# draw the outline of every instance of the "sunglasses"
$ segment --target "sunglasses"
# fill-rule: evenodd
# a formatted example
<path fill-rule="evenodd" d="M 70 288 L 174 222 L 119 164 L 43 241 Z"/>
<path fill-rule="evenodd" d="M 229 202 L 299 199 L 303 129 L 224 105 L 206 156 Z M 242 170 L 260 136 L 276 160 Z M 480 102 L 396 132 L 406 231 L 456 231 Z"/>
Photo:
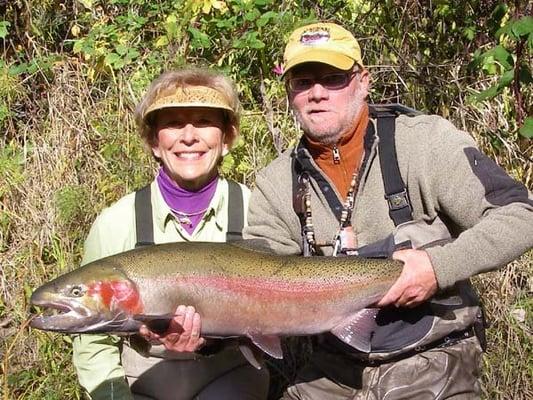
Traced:
<path fill-rule="evenodd" d="M 288 87 L 293 92 L 301 92 L 309 90 L 317 83 L 328 90 L 338 90 L 347 86 L 355 73 L 355 70 L 350 72 L 343 72 L 327 74 L 320 77 L 300 77 L 290 78 L 288 81 Z"/>

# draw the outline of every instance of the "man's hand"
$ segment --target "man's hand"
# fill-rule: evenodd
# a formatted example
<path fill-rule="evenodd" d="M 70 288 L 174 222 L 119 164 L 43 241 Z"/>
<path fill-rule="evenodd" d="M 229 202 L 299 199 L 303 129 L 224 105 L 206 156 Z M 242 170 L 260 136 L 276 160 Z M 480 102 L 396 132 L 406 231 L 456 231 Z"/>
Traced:
<path fill-rule="evenodd" d="M 398 307 L 414 307 L 422 303 L 427 300 L 436 293 L 438 287 L 433 267 L 430 259 L 427 253 L 421 250 L 406 249 L 408 250 L 400 250 L 393 253 L 393 258 L 404 262 L 403 269 L 401 275 L 381 300 L 376 304 L 380 307 L 391 305 Z"/>
<path fill-rule="evenodd" d="M 193 352 L 199 350 L 205 343 L 205 339 L 200 337 L 201 325 L 201 319 L 199 314 L 195 311 L 194 307 L 181 305 L 177 308 L 176 313 L 167 330 L 164 335 L 160 335 L 153 332 L 145 325 L 141 326 L 139 332 L 145 339 L 152 343 L 163 344 L 166 349 L 170 351 L 181 352 Z"/>

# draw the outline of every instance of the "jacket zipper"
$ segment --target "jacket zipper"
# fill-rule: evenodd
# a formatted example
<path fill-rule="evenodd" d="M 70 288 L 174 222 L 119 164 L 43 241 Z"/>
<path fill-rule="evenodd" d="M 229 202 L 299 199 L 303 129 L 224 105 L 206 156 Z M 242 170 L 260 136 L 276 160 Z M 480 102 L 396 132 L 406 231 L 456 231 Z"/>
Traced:
<path fill-rule="evenodd" d="M 333 147 L 332 151 L 333 155 L 333 160 L 334 164 L 340 164 L 340 152 L 336 144 Z"/>

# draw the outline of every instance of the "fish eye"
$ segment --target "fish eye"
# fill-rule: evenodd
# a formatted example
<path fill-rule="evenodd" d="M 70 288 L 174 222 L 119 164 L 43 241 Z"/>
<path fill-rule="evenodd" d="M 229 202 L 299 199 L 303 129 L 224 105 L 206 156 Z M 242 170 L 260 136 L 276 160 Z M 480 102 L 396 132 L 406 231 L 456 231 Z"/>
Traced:
<path fill-rule="evenodd" d="M 73 286 L 70 291 L 70 295 L 74 297 L 79 297 L 83 296 L 84 292 L 83 288 L 80 286 Z"/>

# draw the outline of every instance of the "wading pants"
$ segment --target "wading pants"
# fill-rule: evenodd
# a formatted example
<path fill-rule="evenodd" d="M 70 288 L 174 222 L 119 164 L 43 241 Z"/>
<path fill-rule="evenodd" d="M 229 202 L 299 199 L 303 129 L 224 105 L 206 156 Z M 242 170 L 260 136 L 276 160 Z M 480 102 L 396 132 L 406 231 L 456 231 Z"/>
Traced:
<path fill-rule="evenodd" d="M 302 369 L 294 386 L 288 388 L 281 399 L 288 400 L 391 400 L 433 400 L 437 399 L 476 400 L 480 398 L 480 387 L 478 379 L 480 375 L 480 365 L 482 350 L 476 337 L 471 337 L 447 347 L 434 348 L 402 360 L 373 367 L 360 367 L 351 360 L 349 364 L 320 358 L 320 353 L 313 357 L 311 362 Z M 350 375 L 351 386 L 340 383 L 332 376 L 346 376 Z"/>

